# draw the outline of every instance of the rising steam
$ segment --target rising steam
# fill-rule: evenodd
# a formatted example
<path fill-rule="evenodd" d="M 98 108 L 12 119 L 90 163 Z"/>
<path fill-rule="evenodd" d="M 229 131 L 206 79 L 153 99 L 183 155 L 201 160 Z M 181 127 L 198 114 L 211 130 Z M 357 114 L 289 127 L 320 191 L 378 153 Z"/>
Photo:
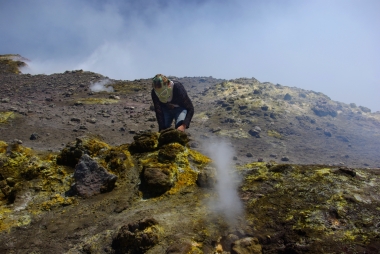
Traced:
<path fill-rule="evenodd" d="M 114 91 L 113 87 L 108 84 L 110 84 L 112 83 L 111 80 L 106 79 L 98 82 L 92 83 L 90 86 L 90 90 L 94 92 L 98 92 L 103 91 L 112 92 Z"/>
<path fill-rule="evenodd" d="M 212 159 L 217 172 L 217 179 L 216 188 L 218 195 L 218 199 L 214 201 L 210 204 L 212 209 L 221 214 L 225 217 L 230 226 L 234 226 L 238 217 L 242 215 L 243 207 L 237 192 L 237 188 L 239 184 L 240 180 L 234 169 L 233 165 L 233 161 L 234 151 L 230 145 L 223 141 L 219 141 L 217 142 L 213 142 L 208 144 L 206 148 L 211 159 Z"/>

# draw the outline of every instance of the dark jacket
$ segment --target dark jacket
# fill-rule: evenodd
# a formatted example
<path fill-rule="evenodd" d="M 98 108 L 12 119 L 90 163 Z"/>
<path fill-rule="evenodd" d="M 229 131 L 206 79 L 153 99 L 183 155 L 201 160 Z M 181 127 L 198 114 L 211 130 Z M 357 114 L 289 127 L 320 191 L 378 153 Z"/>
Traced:
<path fill-rule="evenodd" d="M 170 104 L 175 104 L 180 106 L 186 109 L 187 113 L 185 118 L 183 122 L 186 126 L 186 128 L 189 128 L 191 120 L 193 116 L 194 112 L 194 108 L 192 102 L 188 96 L 186 91 L 182 84 L 180 82 L 172 80 L 174 84 L 173 91 L 173 95 Z M 165 128 L 164 123 L 164 116 L 162 108 L 167 106 L 168 103 L 161 103 L 155 92 L 152 88 L 151 94 L 155 110 L 157 120 L 159 127 L 159 131 L 160 131 Z"/>

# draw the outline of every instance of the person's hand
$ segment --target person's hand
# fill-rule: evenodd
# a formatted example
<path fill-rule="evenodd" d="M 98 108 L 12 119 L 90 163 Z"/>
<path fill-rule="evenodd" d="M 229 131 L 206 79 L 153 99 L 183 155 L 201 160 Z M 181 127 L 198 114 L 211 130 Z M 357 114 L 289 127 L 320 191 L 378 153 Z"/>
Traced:
<path fill-rule="evenodd" d="M 181 125 L 176 129 L 178 130 L 184 132 L 186 128 L 186 126 L 187 125 L 183 124 Z"/>

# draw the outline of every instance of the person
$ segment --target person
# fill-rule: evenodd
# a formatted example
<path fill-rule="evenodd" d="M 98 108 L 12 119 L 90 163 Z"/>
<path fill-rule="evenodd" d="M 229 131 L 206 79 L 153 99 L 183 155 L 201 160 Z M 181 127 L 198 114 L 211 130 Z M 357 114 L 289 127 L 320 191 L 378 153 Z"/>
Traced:
<path fill-rule="evenodd" d="M 161 74 L 157 74 L 153 79 L 152 89 L 151 93 L 159 129 L 159 131 L 166 129 L 171 127 L 173 120 L 175 120 L 175 128 L 180 131 L 185 131 L 189 126 L 194 113 L 194 108 L 192 102 L 189 97 L 185 89 L 182 84 L 178 81 L 174 80 L 170 80 L 165 76 Z"/>

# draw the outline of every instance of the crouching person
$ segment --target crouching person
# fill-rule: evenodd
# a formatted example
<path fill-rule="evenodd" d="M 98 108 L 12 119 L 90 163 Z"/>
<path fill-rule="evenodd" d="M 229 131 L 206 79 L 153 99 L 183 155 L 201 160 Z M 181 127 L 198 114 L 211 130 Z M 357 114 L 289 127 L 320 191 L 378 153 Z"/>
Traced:
<path fill-rule="evenodd" d="M 157 74 L 153 79 L 153 88 L 151 94 L 153 102 L 157 120 L 160 131 L 171 127 L 173 120 L 175 121 L 175 128 L 180 131 L 185 131 L 189 126 L 194 113 L 194 108 L 192 102 L 188 96 L 187 92 L 183 86 L 180 82 L 174 80 L 170 80 L 165 76 L 161 74 Z"/>

